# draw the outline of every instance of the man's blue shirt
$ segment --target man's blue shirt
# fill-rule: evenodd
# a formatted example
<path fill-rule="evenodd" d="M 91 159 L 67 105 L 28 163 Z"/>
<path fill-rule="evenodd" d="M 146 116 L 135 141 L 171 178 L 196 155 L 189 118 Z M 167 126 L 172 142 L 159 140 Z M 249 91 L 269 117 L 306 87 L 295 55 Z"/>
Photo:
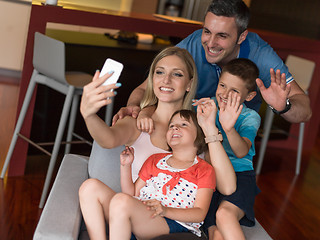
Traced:
<path fill-rule="evenodd" d="M 281 73 L 286 73 L 287 84 L 293 80 L 292 76 L 289 72 L 287 67 L 268 43 L 263 40 L 255 33 L 249 32 L 245 40 L 241 43 L 240 48 L 239 58 L 245 58 L 249 59 L 255 63 L 259 69 L 260 73 L 259 77 L 264 83 L 266 87 L 270 87 L 270 68 L 280 69 Z M 215 64 L 208 63 L 205 56 L 205 52 L 202 45 L 201 40 L 202 29 L 199 29 L 177 44 L 178 47 L 187 49 L 193 57 L 197 67 L 198 75 L 199 79 L 197 93 L 197 98 L 207 97 L 211 97 L 215 96 L 216 91 L 219 79 L 219 75 L 220 67 Z M 258 90 L 256 97 L 249 102 L 246 102 L 246 106 L 259 112 L 259 109 L 262 101 Z"/>

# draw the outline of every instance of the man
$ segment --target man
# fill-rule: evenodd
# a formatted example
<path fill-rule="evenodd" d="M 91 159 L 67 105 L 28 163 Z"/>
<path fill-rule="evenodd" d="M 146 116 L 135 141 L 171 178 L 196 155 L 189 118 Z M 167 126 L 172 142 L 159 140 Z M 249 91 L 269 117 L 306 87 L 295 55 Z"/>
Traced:
<path fill-rule="evenodd" d="M 248 58 L 258 66 L 260 73 L 257 85 L 263 98 L 270 107 L 288 121 L 295 123 L 309 120 L 312 114 L 310 106 L 310 101 L 308 97 L 294 80 L 283 62 L 270 46 L 255 33 L 248 32 L 247 28 L 249 20 L 249 9 L 242 0 L 213 0 L 209 6 L 204 21 L 203 29 L 196 31 L 180 42 L 177 46 L 187 49 L 191 54 L 196 62 L 199 78 L 199 83 L 197 93 L 197 98 L 206 97 L 211 97 L 215 95 L 221 69 L 229 61 L 236 58 Z M 127 107 L 121 109 L 113 118 L 113 122 L 127 115 L 137 116 L 140 110 L 139 104 L 144 92 L 146 85 L 146 80 L 132 92 L 128 101 Z M 257 111 L 259 110 L 261 102 L 259 94 L 253 100 L 247 103 L 247 106 Z"/>

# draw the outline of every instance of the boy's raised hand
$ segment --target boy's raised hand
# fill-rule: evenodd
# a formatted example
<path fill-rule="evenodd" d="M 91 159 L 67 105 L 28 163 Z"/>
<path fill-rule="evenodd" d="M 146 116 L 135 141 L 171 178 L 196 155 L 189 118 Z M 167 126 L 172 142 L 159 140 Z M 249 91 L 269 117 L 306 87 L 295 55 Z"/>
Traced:
<path fill-rule="evenodd" d="M 225 132 L 227 132 L 231 130 L 234 126 L 242 110 L 243 106 L 242 103 L 240 106 L 240 95 L 239 97 L 236 93 L 230 92 L 229 91 L 227 103 L 220 106 L 219 123 L 220 121 L 221 125 Z"/>
<path fill-rule="evenodd" d="M 131 165 L 134 159 L 134 149 L 135 148 L 131 147 L 126 146 L 125 150 L 122 151 L 120 155 L 120 163 L 122 166 Z"/>

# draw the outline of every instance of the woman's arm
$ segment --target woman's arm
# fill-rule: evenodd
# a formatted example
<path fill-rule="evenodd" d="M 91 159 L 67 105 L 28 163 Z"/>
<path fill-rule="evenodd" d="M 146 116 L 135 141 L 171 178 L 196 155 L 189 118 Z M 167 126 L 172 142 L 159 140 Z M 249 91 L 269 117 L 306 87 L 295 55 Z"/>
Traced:
<path fill-rule="evenodd" d="M 140 132 L 136 126 L 136 120 L 131 117 L 127 117 L 118 121 L 116 125 L 110 127 L 100 118 L 96 115 L 86 119 L 85 122 L 88 130 L 93 138 L 101 147 L 110 149 L 122 145 L 131 145 L 138 136 L 139 136 Z"/>
<path fill-rule="evenodd" d="M 103 147 L 108 148 L 112 148 L 129 142 L 136 137 L 139 131 L 136 127 L 136 120 L 127 118 L 122 120 L 118 125 L 111 128 L 97 115 L 97 113 L 101 107 L 105 106 L 111 103 L 110 97 L 114 96 L 116 92 L 111 92 L 110 89 L 115 89 L 120 86 L 116 84 L 106 85 L 107 86 L 100 85 L 112 74 L 107 74 L 99 78 L 99 72 L 98 70 L 94 76 L 93 81 L 84 87 L 80 108 L 81 113 L 85 121 L 88 130 L 93 138 Z"/>

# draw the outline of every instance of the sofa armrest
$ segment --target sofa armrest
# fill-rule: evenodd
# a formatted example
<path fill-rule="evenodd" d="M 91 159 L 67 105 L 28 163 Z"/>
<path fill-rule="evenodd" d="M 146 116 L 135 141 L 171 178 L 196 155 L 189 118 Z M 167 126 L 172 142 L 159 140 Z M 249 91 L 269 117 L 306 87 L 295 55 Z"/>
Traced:
<path fill-rule="evenodd" d="M 79 204 L 78 191 L 80 186 L 88 177 L 88 157 L 80 156 L 80 155 L 66 154 L 59 169 L 58 173 L 48 198 L 35 231 L 33 239 L 37 240 L 40 239 L 47 239 L 45 240 L 54 239 L 78 239 L 80 224 L 82 217 Z"/>

